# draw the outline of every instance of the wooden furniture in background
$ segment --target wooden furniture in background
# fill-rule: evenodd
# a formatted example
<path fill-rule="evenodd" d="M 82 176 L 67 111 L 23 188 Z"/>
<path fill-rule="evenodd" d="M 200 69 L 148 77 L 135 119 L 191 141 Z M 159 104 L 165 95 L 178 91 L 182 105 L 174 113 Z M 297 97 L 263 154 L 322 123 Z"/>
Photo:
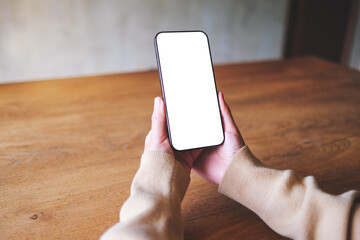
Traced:
<path fill-rule="evenodd" d="M 147 72 L 0 85 L 0 230 L 2 239 L 97 239 L 108 228 L 118 221 L 119 209 L 128 196 L 132 179 L 138 168 L 145 136 L 149 130 L 153 99 L 160 91 L 157 71 Z M 280 169 L 292 169 L 302 175 L 314 175 L 322 188 L 334 195 L 352 189 L 360 189 L 360 73 L 316 58 L 302 58 L 293 60 L 227 65 L 215 67 L 218 89 L 223 91 L 245 140 L 255 154 L 269 166 Z M 261 221 L 256 215 L 244 207 L 217 192 L 217 187 L 192 174 L 192 180 L 183 203 L 183 213 L 185 221 L 185 239 L 277 239 L 281 238 Z"/>
<path fill-rule="evenodd" d="M 360 1 L 356 0 L 290 0 L 289 5 L 288 22 L 285 51 L 285 57 L 294 57 L 314 55 L 335 62 L 349 65 L 350 46 L 354 37 L 354 32 L 356 25 L 356 20 L 359 13 L 357 11 Z"/>

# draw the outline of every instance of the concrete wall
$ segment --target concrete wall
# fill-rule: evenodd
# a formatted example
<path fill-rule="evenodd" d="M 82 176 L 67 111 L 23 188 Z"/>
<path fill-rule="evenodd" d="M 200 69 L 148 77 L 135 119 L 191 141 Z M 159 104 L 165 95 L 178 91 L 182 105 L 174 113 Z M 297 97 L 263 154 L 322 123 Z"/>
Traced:
<path fill-rule="evenodd" d="M 0 82 L 8 82 L 55 78 L 146 70 L 156 68 L 156 64 L 153 45 L 153 37 L 159 30 L 184 30 L 201 29 L 208 33 L 212 50 L 214 63 L 221 63 L 278 58 L 282 57 L 287 0 L 142 0 L 0 0 Z"/>
<path fill-rule="evenodd" d="M 355 69 L 360 70 L 360 3 L 358 3 L 357 15 L 357 19 L 356 21 L 354 35 L 352 40 L 351 49 L 350 47 L 349 65 L 350 67 Z"/>

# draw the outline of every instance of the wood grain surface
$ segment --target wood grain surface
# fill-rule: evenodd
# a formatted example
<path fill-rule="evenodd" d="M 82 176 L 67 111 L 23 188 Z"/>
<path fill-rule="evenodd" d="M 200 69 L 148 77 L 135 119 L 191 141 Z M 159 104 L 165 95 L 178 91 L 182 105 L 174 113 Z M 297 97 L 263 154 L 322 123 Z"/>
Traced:
<path fill-rule="evenodd" d="M 157 71 L 146 72 L 0 85 L 0 239 L 96 239 L 108 228 L 118 221 L 119 209 L 128 196 L 132 179 L 138 168 L 145 137 L 150 127 L 150 119 L 154 97 L 161 94 Z M 303 175 L 314 175 L 322 189 L 336 195 L 350 189 L 360 189 L 360 73 L 316 58 L 301 58 L 291 60 L 217 66 L 215 72 L 218 88 L 223 91 L 237 123 L 246 142 L 255 154 L 269 166 L 280 169 L 292 169 Z M 183 213 L 185 221 L 185 239 L 282 239 L 253 213 L 239 204 L 218 193 L 215 185 L 208 183 L 192 173 L 192 180 L 183 203 Z"/>

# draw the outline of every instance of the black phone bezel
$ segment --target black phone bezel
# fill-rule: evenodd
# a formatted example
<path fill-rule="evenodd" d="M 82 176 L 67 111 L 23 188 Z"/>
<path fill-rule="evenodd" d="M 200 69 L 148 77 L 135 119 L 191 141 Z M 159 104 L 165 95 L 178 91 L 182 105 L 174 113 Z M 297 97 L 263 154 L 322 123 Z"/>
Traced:
<path fill-rule="evenodd" d="M 161 87 L 162 97 L 164 101 L 165 107 L 165 111 L 168 135 L 171 147 L 175 150 L 179 152 L 193 150 L 208 148 L 219 146 L 223 144 L 225 140 L 224 126 L 223 119 L 221 112 L 220 106 L 216 81 L 214 72 L 212 56 L 211 51 L 209 38 L 207 34 L 203 31 L 201 30 L 191 30 L 189 31 L 161 31 L 156 34 L 154 38 L 154 43 L 156 59 L 160 82 Z M 170 128 L 170 124 L 167 111 L 166 100 L 165 93 L 163 85 L 163 81 L 161 69 L 160 58 L 158 51 L 157 40 L 158 35 L 162 34 L 163 33 L 186 33 L 190 32 L 199 32 L 203 33 L 206 37 L 208 44 L 208 48 L 210 57 L 212 73 L 216 91 L 217 96 L 216 97 L 220 115 L 223 138 L 223 139 L 221 143 L 214 145 L 187 149 L 179 150 L 174 147 L 172 143 L 172 140 Z"/>

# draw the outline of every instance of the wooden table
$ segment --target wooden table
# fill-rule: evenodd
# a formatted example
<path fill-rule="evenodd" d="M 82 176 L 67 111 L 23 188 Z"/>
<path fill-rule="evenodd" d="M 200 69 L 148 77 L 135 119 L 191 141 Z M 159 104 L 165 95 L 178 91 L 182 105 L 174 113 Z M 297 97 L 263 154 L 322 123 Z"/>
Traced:
<path fill-rule="evenodd" d="M 2 239 L 97 239 L 105 230 L 118 221 L 119 209 L 128 196 L 132 179 L 138 167 L 145 137 L 150 127 L 150 119 L 154 97 L 161 94 L 157 71 L 147 72 L 0 85 L 0 231 Z M 360 188 L 360 73 L 316 58 L 302 58 L 290 60 L 228 65 L 215 67 L 218 89 L 223 91 L 245 140 L 255 154 L 269 166 L 280 169 L 292 169 L 303 175 L 314 175 L 323 189 L 334 194 Z M 254 213 L 217 192 L 217 187 L 192 174 L 192 180 L 183 203 L 183 213 L 185 220 L 185 239 L 279 239 L 280 237 L 262 222 Z"/>

